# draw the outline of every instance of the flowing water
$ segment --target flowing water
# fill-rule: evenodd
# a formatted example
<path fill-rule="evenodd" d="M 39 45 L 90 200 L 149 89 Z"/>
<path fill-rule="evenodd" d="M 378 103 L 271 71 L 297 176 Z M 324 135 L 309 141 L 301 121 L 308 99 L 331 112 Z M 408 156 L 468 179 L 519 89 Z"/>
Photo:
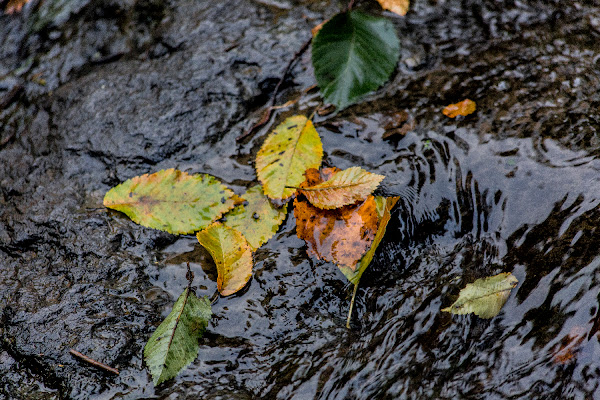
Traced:
<path fill-rule="evenodd" d="M 192 235 L 178 237 L 136 226 L 121 214 L 101 209 L 102 195 L 114 184 L 139 174 L 172 167 L 215 175 L 240 193 L 254 181 L 253 159 L 267 132 L 286 117 L 297 113 L 308 115 L 320 104 L 318 94 L 303 91 L 314 83 L 308 57 L 301 58 L 280 100 L 300 99 L 293 107 L 277 111 L 268 126 L 240 145 L 234 139 L 256 119 L 283 66 L 306 38 L 297 21 L 309 27 L 339 9 L 333 2 L 243 1 L 114 6 L 76 2 L 70 20 L 59 15 L 44 23 L 42 11 L 33 20 L 50 33 L 40 39 L 11 19 L 2 37 L 24 40 L 20 52 L 4 50 L 6 71 L 34 55 L 27 73 L 4 77 L 1 96 L 20 81 L 25 91 L 2 112 L 0 159 L 0 399 L 600 399 L 600 94 L 600 5 L 590 2 L 414 1 L 408 17 L 395 20 L 403 45 L 399 67 L 390 83 L 376 95 L 340 113 L 314 117 L 325 151 L 325 163 L 343 169 L 355 165 L 386 176 L 378 193 L 401 196 L 373 262 L 361 280 L 350 330 L 344 325 L 353 289 L 335 265 L 308 258 L 304 242 L 296 237 L 294 214 L 290 213 L 276 236 L 256 252 L 252 282 L 240 293 L 217 301 L 197 359 L 176 378 L 154 389 L 142 359 L 142 346 L 186 285 L 186 262 L 194 270 L 197 295 L 214 295 L 216 267 Z M 499 315 L 488 320 L 471 315 L 458 316 L 439 311 L 452 303 L 466 283 L 502 272 L 512 272 L 519 281 Z M 118 378 L 93 369 L 68 356 L 72 347 L 120 369 Z M 465 98 L 475 100 L 478 110 L 468 117 L 446 118 L 440 109 Z M 406 135 L 384 139 L 394 118 L 408 124 Z M 31 80 L 43 71 L 48 88 Z M 141 28 L 128 30 L 134 20 Z"/>

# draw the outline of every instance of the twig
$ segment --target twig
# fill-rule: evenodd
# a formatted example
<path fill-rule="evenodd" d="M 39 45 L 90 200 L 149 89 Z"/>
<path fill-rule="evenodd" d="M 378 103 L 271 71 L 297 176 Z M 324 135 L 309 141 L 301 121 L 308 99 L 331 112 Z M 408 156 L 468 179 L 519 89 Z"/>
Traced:
<path fill-rule="evenodd" d="M 354 304 L 355 303 L 355 299 L 357 292 L 358 286 L 358 282 L 354 285 L 354 289 L 352 297 L 348 315 L 346 325 L 347 328 L 350 329 L 350 322 Z"/>
<path fill-rule="evenodd" d="M 4 109 L 14 101 L 24 88 L 21 84 L 17 84 L 0 100 L 0 110 Z"/>
<path fill-rule="evenodd" d="M 350 1 L 347 7 L 347 11 L 351 11 L 354 5 L 355 1 L 356 0 L 350 0 Z"/>
<path fill-rule="evenodd" d="M 113 368 L 105 364 L 95 360 L 73 349 L 68 350 L 72 355 L 81 359 L 96 367 L 115 374 L 119 376 L 119 372 L 118 369 Z"/>
<path fill-rule="evenodd" d="M 192 290 L 191 289 L 191 287 L 194 279 L 194 275 L 192 271 L 191 270 L 189 262 L 187 262 L 187 267 L 186 278 L 188 281 L 188 289 Z"/>
<path fill-rule="evenodd" d="M 269 120 L 272 114 L 278 93 L 286 77 L 291 71 L 291 69 L 300 56 L 307 50 L 309 46 L 312 41 L 312 35 L 294 55 L 285 68 L 283 74 L 277 84 L 272 94 L 270 99 L 268 108 L 264 111 L 263 115 L 260 120 L 249 129 L 241 135 L 236 138 L 236 141 L 239 142 L 243 140 L 254 133 L 258 129 L 266 124 Z"/>

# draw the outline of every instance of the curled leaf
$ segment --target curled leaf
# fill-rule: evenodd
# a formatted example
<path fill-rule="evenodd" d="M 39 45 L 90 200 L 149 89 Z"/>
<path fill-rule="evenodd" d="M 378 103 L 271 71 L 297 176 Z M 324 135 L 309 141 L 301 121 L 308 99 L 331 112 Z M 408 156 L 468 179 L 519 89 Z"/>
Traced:
<path fill-rule="evenodd" d="M 263 186 L 264 193 L 272 199 L 286 199 L 293 195 L 296 190 L 288 187 L 297 187 L 304 179 L 304 172 L 309 168 L 316 168 L 320 165 L 323 153 L 321 140 L 311 121 L 302 115 L 288 118 L 269 135 L 259 151 L 256 160 L 256 169 L 258 178 Z"/>
<path fill-rule="evenodd" d="M 345 170 L 333 173 L 326 181 L 310 186 L 303 186 L 300 191 L 312 204 L 320 208 L 327 209 L 332 209 L 351 204 L 364 199 L 371 194 L 384 178 L 384 176 L 368 172 L 358 167 L 352 167 Z"/>
<path fill-rule="evenodd" d="M 501 273 L 491 277 L 481 278 L 470 284 L 468 284 L 460 291 L 458 299 L 449 307 L 443 309 L 440 311 L 449 312 L 455 314 L 465 314 L 474 313 L 482 318 L 492 318 L 498 314 L 508 298 L 512 289 L 517 285 L 518 281 L 515 276 L 510 273 Z"/>
<path fill-rule="evenodd" d="M 377 0 L 380 4 L 382 8 L 388 10 L 397 14 L 403 17 L 408 12 L 409 6 L 409 0 Z"/>
<path fill-rule="evenodd" d="M 147 174 L 130 179 L 109 190 L 104 197 L 104 205 L 109 208 L 123 212 L 135 222 L 144 226 L 178 234 L 192 233 L 206 227 L 234 206 L 233 198 L 234 193 L 212 176 L 204 174 L 191 175 L 175 169 L 168 169 L 151 174 Z"/>
<path fill-rule="evenodd" d="M 264 194 L 260 185 L 256 185 L 249 189 L 242 197 L 246 204 L 240 204 L 226 215 L 226 221 L 224 225 L 235 229 L 244 235 L 251 247 L 255 250 L 264 244 L 274 235 L 285 218 L 287 211 L 287 204 L 280 208 L 275 207 Z"/>
<path fill-rule="evenodd" d="M 197 357 L 199 348 L 198 341 L 202 336 L 207 326 L 212 314 L 210 301 L 206 296 L 200 299 L 187 287 L 178 299 L 167 317 L 154 332 L 144 347 L 144 358 L 150 370 L 155 386 L 174 377 Z"/>
<path fill-rule="evenodd" d="M 389 222 L 391 218 L 391 211 L 399 199 L 399 197 L 385 197 L 377 196 L 375 200 L 377 212 L 379 219 L 376 233 L 368 251 L 363 255 L 357 265 L 353 268 L 342 265 L 338 265 L 339 268 L 349 281 L 355 285 L 358 285 L 361 277 L 370 264 L 374 256 L 376 251 L 384 236 Z"/>
<path fill-rule="evenodd" d="M 450 118 L 454 118 L 459 115 L 466 116 L 476 111 L 476 103 L 469 99 L 466 99 L 461 102 L 449 105 L 442 111 L 444 115 L 448 116 Z"/>
<path fill-rule="evenodd" d="M 252 252 L 250 246 L 242 234 L 236 230 L 218 223 L 215 223 L 207 228 L 197 233 L 197 238 L 200 244 L 209 251 L 217 267 L 217 287 L 222 296 L 227 296 L 233 294 L 242 289 L 250 279 L 253 265 Z"/>

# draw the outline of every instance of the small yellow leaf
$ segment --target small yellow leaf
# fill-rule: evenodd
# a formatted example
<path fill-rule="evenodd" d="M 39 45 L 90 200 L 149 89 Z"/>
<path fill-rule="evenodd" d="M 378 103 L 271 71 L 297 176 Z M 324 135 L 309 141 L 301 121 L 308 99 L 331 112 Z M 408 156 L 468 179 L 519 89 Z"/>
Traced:
<path fill-rule="evenodd" d="M 321 162 L 323 152 L 321 140 L 311 121 L 302 115 L 288 118 L 269 135 L 259 151 L 256 160 L 256 169 L 258 178 L 262 184 L 264 193 L 269 197 L 277 200 L 286 199 L 293 195 L 297 190 L 289 187 L 296 187 L 304 181 L 304 172 L 309 168 L 318 168 Z"/>
<path fill-rule="evenodd" d="M 385 177 L 381 175 L 371 173 L 364 170 L 359 167 L 352 167 L 345 170 L 333 173 L 329 179 L 321 183 L 308 187 L 303 186 L 300 190 L 303 195 L 315 206 L 324 209 L 334 209 L 366 199 L 376 188 Z"/>
<path fill-rule="evenodd" d="M 197 238 L 200 244 L 208 250 L 213 258 L 217 267 L 217 287 L 222 296 L 227 296 L 233 294 L 242 289 L 250 279 L 252 271 L 253 262 L 251 249 L 248 243 L 242 234 L 234 229 L 225 226 L 218 222 L 197 233 Z"/>
<path fill-rule="evenodd" d="M 441 311 L 448 312 L 459 315 L 473 313 L 482 318 L 492 318 L 498 314 L 508 298 L 512 289 L 517 285 L 518 281 L 515 276 L 510 273 L 501 273 L 495 276 L 478 279 L 475 282 L 468 284 L 460 291 L 458 299 L 449 307 L 442 309 Z"/>
<path fill-rule="evenodd" d="M 406 15 L 409 8 L 409 0 L 377 0 L 380 4 L 382 8 L 390 11 L 402 16 Z"/>

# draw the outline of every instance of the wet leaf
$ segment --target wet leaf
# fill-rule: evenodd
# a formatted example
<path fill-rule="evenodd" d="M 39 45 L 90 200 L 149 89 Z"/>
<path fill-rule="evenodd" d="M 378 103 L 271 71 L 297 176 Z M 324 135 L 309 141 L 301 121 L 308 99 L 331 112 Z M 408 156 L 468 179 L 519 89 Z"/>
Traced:
<path fill-rule="evenodd" d="M 409 0 L 377 0 L 380 4 L 382 8 L 391 11 L 401 16 L 405 16 L 409 8 Z"/>
<path fill-rule="evenodd" d="M 333 173 L 326 181 L 307 187 L 303 187 L 300 191 L 312 204 L 320 208 L 327 209 L 332 209 L 351 204 L 364 199 L 371 194 L 384 178 L 384 176 L 367 172 L 359 167 L 352 167 L 345 170 Z"/>
<path fill-rule="evenodd" d="M 443 114 L 451 118 L 454 118 L 459 115 L 466 116 L 472 113 L 476 110 L 476 103 L 471 100 L 466 99 L 461 102 L 454 104 L 449 105 L 442 110 Z"/>
<path fill-rule="evenodd" d="M 311 121 L 302 115 L 288 118 L 269 135 L 257 154 L 256 163 L 257 177 L 263 185 L 264 193 L 272 199 L 286 199 L 293 195 L 297 189 L 287 188 L 290 186 L 295 187 L 304 181 L 304 172 L 309 168 L 316 168 L 320 165 L 323 154 L 322 144 L 320 138 Z"/>
<path fill-rule="evenodd" d="M 218 223 L 214 223 L 206 229 L 197 233 L 197 238 L 200 244 L 209 251 L 217 267 L 217 287 L 222 296 L 227 296 L 233 294 L 242 289 L 250 279 L 253 265 L 252 252 L 250 246 L 242 234 L 236 230 Z"/>
<path fill-rule="evenodd" d="M 577 353 L 581 350 L 582 345 L 588 333 L 586 328 L 582 326 L 576 325 L 571 328 L 568 335 L 561 341 L 560 349 L 552 355 L 552 361 L 556 364 L 560 364 L 564 365 L 575 361 Z"/>
<path fill-rule="evenodd" d="M 368 93 L 376 89 L 388 80 L 395 68 L 399 57 L 400 44 L 396 31 L 391 21 L 387 19 L 371 16 L 357 10 L 338 14 L 324 24 L 313 39 L 312 48 L 312 61 L 316 78 L 324 98 L 325 102 L 333 104 L 342 109 L 354 103 Z"/>
<path fill-rule="evenodd" d="M 212 315 L 210 302 L 207 297 L 199 298 L 187 287 L 177 300 L 170 313 L 154 332 L 144 347 L 144 357 L 152 375 L 155 386 L 174 377 L 197 357 L 199 348 L 198 341 L 202 336 Z"/>
<path fill-rule="evenodd" d="M 5 8 L 5 13 L 10 15 L 11 14 L 18 13 L 22 10 L 23 6 L 30 2 L 30 0 L 9 0 Z"/>
<path fill-rule="evenodd" d="M 373 196 L 369 196 L 366 200 L 357 205 L 346 206 L 333 210 L 324 210 L 316 207 L 304 200 L 296 198 L 294 202 L 294 212 L 296 219 L 296 232 L 298 237 L 306 241 L 309 255 L 327 261 L 354 269 L 357 263 L 369 248 L 375 236 L 378 219 L 376 203 Z"/>
<path fill-rule="evenodd" d="M 459 297 L 451 306 L 441 310 L 455 314 L 465 314 L 474 313 L 482 318 L 492 318 L 498 314 L 508 298 L 512 289 L 517 285 L 518 281 L 515 276 L 510 273 L 501 273 L 491 277 L 481 278 L 463 288 L 460 292 Z"/>
<path fill-rule="evenodd" d="M 275 207 L 264 194 L 260 185 L 256 185 L 248 190 L 242 197 L 248 203 L 245 205 L 241 204 L 228 213 L 224 225 L 235 229 L 242 233 L 247 240 L 251 247 L 255 250 L 264 244 L 274 235 L 285 218 L 287 211 L 287 204 L 280 208 Z"/>
<path fill-rule="evenodd" d="M 377 196 L 375 200 L 377 212 L 379 219 L 376 233 L 368 251 L 364 254 L 358 263 L 353 268 L 346 266 L 338 266 L 342 272 L 351 283 L 358 286 L 361 276 L 370 264 L 380 243 L 384 236 L 391 217 L 391 211 L 399 199 L 399 197 L 385 197 Z"/>
<path fill-rule="evenodd" d="M 104 198 L 104 205 L 109 208 L 123 212 L 135 222 L 144 226 L 178 234 L 192 233 L 206 227 L 234 206 L 233 198 L 234 193 L 212 176 L 204 174 L 191 175 L 175 169 L 168 169 L 151 174 L 147 174 L 130 179 L 118 185 L 107 192 Z"/>

